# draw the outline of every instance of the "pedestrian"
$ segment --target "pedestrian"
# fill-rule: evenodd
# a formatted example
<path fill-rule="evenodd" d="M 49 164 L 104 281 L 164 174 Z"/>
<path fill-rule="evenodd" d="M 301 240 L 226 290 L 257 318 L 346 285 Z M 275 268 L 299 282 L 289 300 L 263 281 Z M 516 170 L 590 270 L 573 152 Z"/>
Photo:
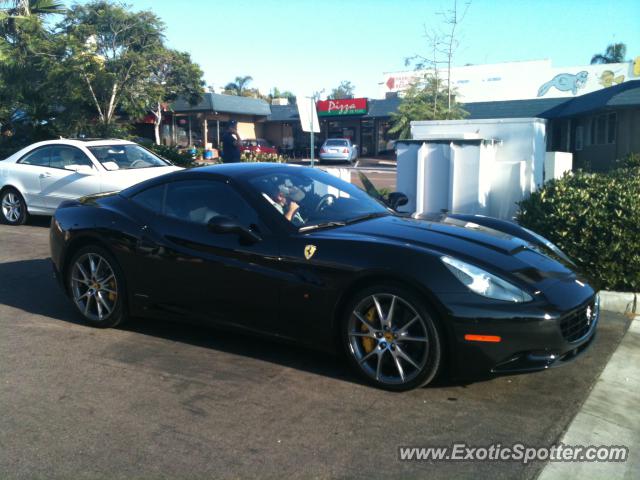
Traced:
<path fill-rule="evenodd" d="M 222 145 L 223 149 L 222 153 L 223 163 L 229 163 L 240 162 L 240 158 L 241 154 L 240 149 L 241 143 L 241 139 L 237 131 L 237 121 L 231 120 L 228 124 L 227 129 L 223 135 L 222 140 Z"/>

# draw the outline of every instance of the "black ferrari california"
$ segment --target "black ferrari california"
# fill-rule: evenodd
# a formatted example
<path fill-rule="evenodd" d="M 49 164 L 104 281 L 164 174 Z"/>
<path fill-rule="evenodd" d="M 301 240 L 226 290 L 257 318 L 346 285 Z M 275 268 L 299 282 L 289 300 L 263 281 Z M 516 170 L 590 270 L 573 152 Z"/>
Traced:
<path fill-rule="evenodd" d="M 405 390 L 428 384 L 444 371 L 460 377 L 491 373 L 536 371 L 568 362 L 587 348 L 594 339 L 599 312 L 596 292 L 576 272 L 571 260 L 547 240 L 512 223 L 480 216 L 440 214 L 416 218 L 393 211 L 404 200 L 401 194 L 390 194 L 387 204 L 339 178 L 317 169 L 275 164 L 231 164 L 171 173 L 142 183 L 118 193 L 97 195 L 63 203 L 54 215 L 49 236 L 55 272 L 78 311 L 91 326 L 113 327 L 131 316 L 190 320 L 260 333 L 334 352 L 343 350 L 356 371 L 374 385 L 391 390 Z"/>

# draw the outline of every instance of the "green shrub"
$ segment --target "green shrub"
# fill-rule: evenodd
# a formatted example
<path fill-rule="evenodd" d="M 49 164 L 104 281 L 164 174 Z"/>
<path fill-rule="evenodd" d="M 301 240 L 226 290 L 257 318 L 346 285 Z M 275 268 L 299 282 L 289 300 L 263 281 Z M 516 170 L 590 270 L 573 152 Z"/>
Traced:
<path fill-rule="evenodd" d="M 264 162 L 285 163 L 287 159 L 281 155 L 276 154 L 264 153 L 259 153 L 248 151 L 242 151 L 241 154 L 241 162 Z"/>
<path fill-rule="evenodd" d="M 187 151 L 183 151 L 177 148 L 163 145 L 157 145 L 153 143 L 148 144 L 144 144 L 144 146 L 158 155 L 170 161 L 177 166 L 188 168 L 194 166 L 195 163 L 192 157 Z"/>
<path fill-rule="evenodd" d="M 551 182 L 519 204 L 518 220 L 520 224 L 546 237 L 557 245 L 572 258 L 598 288 L 625 291 L 640 291 L 640 168 L 621 168 L 605 174 L 587 173 L 578 171 Z"/>

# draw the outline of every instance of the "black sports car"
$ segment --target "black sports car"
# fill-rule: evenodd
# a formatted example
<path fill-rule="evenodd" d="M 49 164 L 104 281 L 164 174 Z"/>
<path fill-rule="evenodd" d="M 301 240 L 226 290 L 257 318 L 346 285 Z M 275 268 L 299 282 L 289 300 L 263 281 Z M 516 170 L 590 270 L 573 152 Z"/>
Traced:
<path fill-rule="evenodd" d="M 147 181 L 118 193 L 97 195 L 62 204 L 53 217 L 50 238 L 53 266 L 64 288 L 88 323 L 100 327 L 114 326 L 131 316 L 178 318 L 214 323 L 291 340 L 329 351 L 344 350 L 356 370 L 372 384 L 392 390 L 405 390 L 430 383 L 446 366 L 456 376 L 539 370 L 564 363 L 581 352 L 593 341 L 598 319 L 598 304 L 596 292 L 575 273 L 570 260 L 550 242 L 514 224 L 485 217 L 441 214 L 423 218 L 406 217 L 354 186 L 318 169 L 272 164 L 231 164 L 176 172 Z M 402 202 L 403 195 L 391 194 L 394 206 Z"/>

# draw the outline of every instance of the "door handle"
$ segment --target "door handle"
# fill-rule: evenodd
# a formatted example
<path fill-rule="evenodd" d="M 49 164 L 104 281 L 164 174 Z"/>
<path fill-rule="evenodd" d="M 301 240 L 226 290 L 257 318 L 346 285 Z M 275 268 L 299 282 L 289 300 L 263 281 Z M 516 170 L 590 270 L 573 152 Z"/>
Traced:
<path fill-rule="evenodd" d="M 51 173 L 49 172 L 45 172 L 39 175 L 40 178 L 46 178 L 51 177 Z"/>

